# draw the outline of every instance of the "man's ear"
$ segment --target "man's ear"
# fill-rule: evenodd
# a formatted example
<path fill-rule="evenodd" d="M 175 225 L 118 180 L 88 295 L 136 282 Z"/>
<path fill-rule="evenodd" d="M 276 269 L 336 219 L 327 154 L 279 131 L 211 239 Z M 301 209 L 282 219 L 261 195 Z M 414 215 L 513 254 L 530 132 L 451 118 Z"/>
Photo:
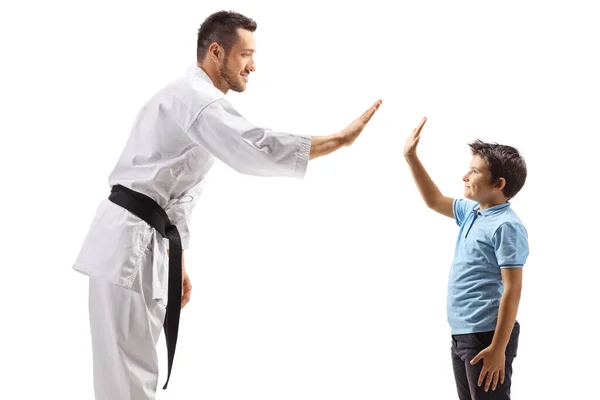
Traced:
<path fill-rule="evenodd" d="M 209 46 L 208 53 L 209 57 L 210 56 L 212 60 L 216 62 L 222 60 L 224 53 L 222 48 L 218 43 L 214 42 Z"/>

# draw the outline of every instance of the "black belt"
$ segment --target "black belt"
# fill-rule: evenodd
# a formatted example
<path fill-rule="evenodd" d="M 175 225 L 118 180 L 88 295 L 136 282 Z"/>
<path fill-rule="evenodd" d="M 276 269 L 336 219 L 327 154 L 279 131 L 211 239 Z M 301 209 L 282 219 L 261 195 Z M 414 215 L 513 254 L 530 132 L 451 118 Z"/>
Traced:
<path fill-rule="evenodd" d="M 150 197 L 119 185 L 112 186 L 109 200 L 131 212 L 147 223 L 163 236 L 169 240 L 169 266 L 168 289 L 168 298 L 164 323 L 164 329 L 168 353 L 168 377 L 163 389 L 167 388 L 171 372 L 177 340 L 182 298 L 182 245 L 180 235 L 176 226 L 171 223 L 165 211 Z"/>

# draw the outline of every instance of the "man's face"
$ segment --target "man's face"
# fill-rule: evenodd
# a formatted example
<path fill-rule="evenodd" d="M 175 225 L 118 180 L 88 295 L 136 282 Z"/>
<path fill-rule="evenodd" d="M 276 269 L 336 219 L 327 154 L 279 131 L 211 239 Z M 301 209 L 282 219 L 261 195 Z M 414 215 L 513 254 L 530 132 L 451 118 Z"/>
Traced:
<path fill-rule="evenodd" d="M 220 67 L 220 74 L 223 79 L 228 85 L 231 90 L 238 92 L 242 92 L 246 89 L 246 85 L 248 81 L 250 72 L 256 71 L 253 57 L 256 50 L 255 40 L 253 32 L 242 29 L 238 29 L 238 39 L 229 52 L 224 58 L 224 60 Z"/>

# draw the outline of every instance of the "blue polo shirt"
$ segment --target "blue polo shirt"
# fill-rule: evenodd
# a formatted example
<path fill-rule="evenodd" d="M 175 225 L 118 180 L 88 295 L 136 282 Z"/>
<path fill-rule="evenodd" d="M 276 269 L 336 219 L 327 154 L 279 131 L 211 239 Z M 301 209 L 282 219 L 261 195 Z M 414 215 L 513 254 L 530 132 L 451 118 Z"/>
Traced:
<path fill-rule="evenodd" d="M 522 222 L 511 208 L 509 202 L 480 211 L 477 202 L 465 199 L 454 199 L 453 210 L 456 223 L 461 227 L 456 244 L 454 258 L 449 275 L 447 305 L 448 320 L 452 334 L 463 334 L 496 330 L 499 306 L 503 290 L 503 284 L 501 273 L 501 268 L 519 268 L 523 267 L 529 254 L 528 235 Z"/>

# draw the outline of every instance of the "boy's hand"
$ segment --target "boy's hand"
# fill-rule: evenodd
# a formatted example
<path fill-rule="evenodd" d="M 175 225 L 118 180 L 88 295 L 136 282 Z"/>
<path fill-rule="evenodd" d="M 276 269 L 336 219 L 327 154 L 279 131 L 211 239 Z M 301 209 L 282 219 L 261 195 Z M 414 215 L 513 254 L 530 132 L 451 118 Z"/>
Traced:
<path fill-rule="evenodd" d="M 416 148 L 418 143 L 420 139 L 420 134 L 423 127 L 428 118 L 424 117 L 417 128 L 415 128 L 413 132 L 407 139 L 405 143 L 404 152 L 404 157 L 406 158 L 416 155 Z"/>
<path fill-rule="evenodd" d="M 503 385 L 505 377 L 505 353 L 504 349 L 489 346 L 483 350 L 472 359 L 470 363 L 473 366 L 483 359 L 483 366 L 478 381 L 478 386 L 482 385 L 485 378 L 485 392 L 489 391 L 490 385 L 494 391 L 499 381 Z"/>

